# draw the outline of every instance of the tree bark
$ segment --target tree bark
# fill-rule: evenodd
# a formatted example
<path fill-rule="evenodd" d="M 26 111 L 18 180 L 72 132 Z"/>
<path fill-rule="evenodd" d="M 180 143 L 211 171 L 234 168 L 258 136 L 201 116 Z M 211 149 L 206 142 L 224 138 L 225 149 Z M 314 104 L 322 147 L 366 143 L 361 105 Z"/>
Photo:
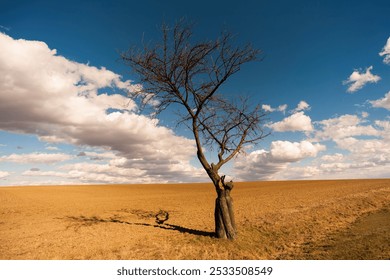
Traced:
<path fill-rule="evenodd" d="M 215 233 L 217 238 L 230 239 L 235 239 L 237 235 L 237 231 L 235 222 L 233 204 L 233 200 L 230 195 L 230 192 L 233 187 L 232 181 L 226 184 L 222 179 L 217 188 L 217 193 L 218 195 L 216 199 L 215 208 Z"/>

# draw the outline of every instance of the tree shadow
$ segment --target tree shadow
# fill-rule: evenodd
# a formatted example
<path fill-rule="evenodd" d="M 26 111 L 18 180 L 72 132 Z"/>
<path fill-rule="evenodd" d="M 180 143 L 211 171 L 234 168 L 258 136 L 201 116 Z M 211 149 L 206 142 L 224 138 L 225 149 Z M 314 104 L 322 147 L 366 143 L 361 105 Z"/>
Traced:
<path fill-rule="evenodd" d="M 202 236 L 215 237 L 215 233 L 214 232 L 210 232 L 202 231 L 194 229 L 186 228 L 181 226 L 169 224 L 164 224 L 168 227 L 158 226 L 160 227 L 169 230 L 173 230 L 178 231 L 182 233 L 186 233 L 195 235 Z"/>
<path fill-rule="evenodd" d="M 176 225 L 166 223 L 164 224 L 154 224 L 138 222 L 130 222 L 126 221 L 113 217 L 105 219 L 94 216 L 89 217 L 81 215 L 82 216 L 67 216 L 62 218 L 76 223 L 76 225 L 71 225 L 66 228 L 69 228 L 73 226 L 77 230 L 83 226 L 90 226 L 102 223 L 117 223 L 129 225 L 141 226 L 159 228 L 167 230 L 177 231 L 181 233 L 185 233 L 200 236 L 215 237 L 215 232 L 210 232 L 193 229 L 188 228 Z"/>

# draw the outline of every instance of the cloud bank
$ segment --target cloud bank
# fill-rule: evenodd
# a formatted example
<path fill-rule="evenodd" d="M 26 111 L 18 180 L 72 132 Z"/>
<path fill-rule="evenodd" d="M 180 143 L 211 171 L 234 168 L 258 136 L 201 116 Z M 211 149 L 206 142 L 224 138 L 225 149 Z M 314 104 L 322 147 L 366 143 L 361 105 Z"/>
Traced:
<path fill-rule="evenodd" d="M 59 162 L 66 161 L 72 158 L 70 155 L 61 153 L 33 153 L 29 154 L 13 154 L 6 156 L 1 156 L 0 158 L 0 162 L 4 162 L 25 163 L 51 164 Z"/>
<path fill-rule="evenodd" d="M 198 180 L 205 174 L 189 164 L 195 152 L 193 142 L 189 139 L 175 135 L 173 131 L 160 125 L 157 120 L 136 113 L 137 104 L 126 96 L 127 92 L 140 90 L 140 86 L 123 80 L 121 76 L 109 70 L 71 61 L 57 54 L 56 50 L 49 48 L 44 42 L 14 39 L 0 32 L 0 129 L 12 132 L 37 135 L 41 141 L 52 143 L 68 143 L 79 146 L 99 147 L 113 152 L 122 160 L 109 163 L 109 168 L 127 169 L 126 175 L 135 182 L 148 182 L 156 178 L 160 181 Z M 24 158 L 32 162 L 45 161 L 60 154 L 32 154 Z M 17 162 L 24 161 L 19 155 L 11 155 L 0 160 Z"/>
<path fill-rule="evenodd" d="M 280 141 L 271 142 L 270 151 L 262 150 L 256 150 L 245 156 L 238 157 L 234 165 L 234 170 L 237 177 L 246 180 L 270 180 L 277 179 L 278 173 L 285 170 L 289 164 L 300 161 L 306 158 L 316 157 L 319 152 L 326 150 L 325 146 L 318 143 L 313 143 L 305 140 L 300 142 Z"/>
<path fill-rule="evenodd" d="M 126 92 L 139 91 L 142 87 L 124 79 L 119 75 L 109 70 L 71 61 L 57 54 L 56 50 L 49 48 L 45 43 L 37 41 L 16 40 L 0 32 L 0 130 L 18 133 L 35 135 L 42 141 L 48 144 L 39 152 L 23 153 L 26 149 L 6 155 L 3 150 L 0 159 L 0 179 L 4 182 L 16 181 L 20 184 L 39 183 L 134 183 L 208 181 L 205 172 L 191 163 L 196 153 L 192 140 L 178 136 L 170 129 L 161 125 L 158 120 L 139 114 L 137 104 L 126 96 Z M 275 180 L 313 178 L 317 179 L 385 177 L 389 175 L 388 168 L 390 161 L 390 122 L 386 119 L 369 121 L 369 113 L 349 114 L 315 121 L 307 114 L 312 107 L 303 99 L 282 120 L 266 125 L 276 132 L 305 136 L 297 141 L 273 141 L 267 149 L 254 149 L 245 156 L 239 154 L 230 171 L 235 180 Z M 382 78 L 371 73 L 372 65 L 364 72 L 354 71 L 345 83 L 349 85 L 348 92 L 355 92 L 369 83 L 377 83 Z M 369 101 L 372 107 L 390 110 L 390 91 L 383 98 Z M 3 169 L 6 163 L 29 165 L 23 173 Z M 264 111 L 286 113 L 288 105 L 284 104 L 274 108 L 269 105 L 261 106 Z M 68 143 L 76 147 L 69 155 L 55 146 L 59 143 Z M 381 54 L 386 64 L 390 58 L 389 39 Z"/>

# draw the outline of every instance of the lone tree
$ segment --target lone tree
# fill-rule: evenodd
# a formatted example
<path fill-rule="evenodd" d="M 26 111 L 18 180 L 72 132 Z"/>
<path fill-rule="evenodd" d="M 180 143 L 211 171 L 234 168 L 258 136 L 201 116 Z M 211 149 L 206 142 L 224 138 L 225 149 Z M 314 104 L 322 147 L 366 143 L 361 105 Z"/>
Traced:
<path fill-rule="evenodd" d="M 256 60 L 260 52 L 249 44 L 244 46 L 234 46 L 231 33 L 223 32 L 216 40 L 193 42 L 192 25 L 184 21 L 179 21 L 172 28 L 165 24 L 162 25 L 162 41 L 154 44 L 144 44 L 142 48 L 132 48 L 121 54 L 121 58 L 140 77 L 140 81 L 143 86 L 142 91 L 130 94 L 141 99 L 141 104 L 150 105 L 159 113 L 169 107 L 174 107 L 178 114 L 177 124 L 186 124 L 192 131 L 195 140 L 197 151 L 197 157 L 213 183 L 217 194 L 215 206 L 215 233 L 218 238 L 234 239 L 237 234 L 232 201 L 230 194 L 233 187 L 233 182 L 225 182 L 225 176 L 220 176 L 219 171 L 221 167 L 236 156 L 246 145 L 255 143 L 266 136 L 260 125 L 265 114 L 259 105 L 250 104 L 247 98 L 234 98 L 225 96 L 219 91 L 232 75 L 238 72 L 243 64 Z M 218 162 L 211 164 L 204 154 L 204 148 L 208 148 L 217 154 Z"/>

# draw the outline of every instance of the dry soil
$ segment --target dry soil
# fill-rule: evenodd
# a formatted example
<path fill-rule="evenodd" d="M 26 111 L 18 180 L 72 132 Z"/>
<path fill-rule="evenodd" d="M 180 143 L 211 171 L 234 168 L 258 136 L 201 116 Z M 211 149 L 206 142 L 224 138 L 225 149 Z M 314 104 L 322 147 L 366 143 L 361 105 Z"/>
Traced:
<path fill-rule="evenodd" d="M 236 183 L 232 192 L 239 234 L 237 241 L 220 240 L 213 237 L 215 192 L 211 184 L 62 186 L 22 187 L 0 187 L 0 259 L 190 259 L 390 259 L 390 179 L 378 180 L 293 181 Z M 163 224 L 156 224 L 155 215 L 160 209 L 169 212 L 169 219 Z"/>

